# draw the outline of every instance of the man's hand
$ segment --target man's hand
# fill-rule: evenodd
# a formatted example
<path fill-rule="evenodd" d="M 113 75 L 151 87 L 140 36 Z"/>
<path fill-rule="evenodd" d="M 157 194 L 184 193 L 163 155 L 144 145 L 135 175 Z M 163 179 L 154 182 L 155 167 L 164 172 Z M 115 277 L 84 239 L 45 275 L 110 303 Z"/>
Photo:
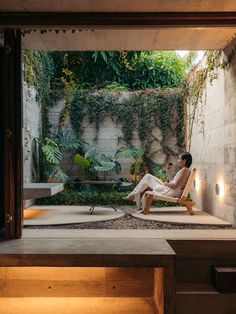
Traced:
<path fill-rule="evenodd" d="M 168 186 L 168 182 L 164 182 L 164 184 L 163 182 L 164 186 Z"/>

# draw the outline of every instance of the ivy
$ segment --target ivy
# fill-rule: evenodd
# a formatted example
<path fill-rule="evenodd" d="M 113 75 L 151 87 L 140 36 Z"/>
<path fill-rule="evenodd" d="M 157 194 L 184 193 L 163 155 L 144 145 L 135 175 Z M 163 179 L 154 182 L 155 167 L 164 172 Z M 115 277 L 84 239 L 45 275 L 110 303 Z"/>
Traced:
<path fill-rule="evenodd" d="M 69 114 L 71 123 L 73 128 L 76 133 L 77 134 L 81 134 L 83 130 L 83 128 L 82 121 L 86 114 L 85 111 L 85 105 L 86 93 L 84 92 L 77 92 L 74 96 L 74 97 L 71 103 L 70 108 Z"/>
<path fill-rule="evenodd" d="M 194 66 L 193 68 L 185 79 L 182 86 L 184 101 L 187 107 L 192 108 L 192 111 L 189 115 L 189 129 L 188 148 L 190 151 L 191 145 L 191 141 L 193 126 L 195 121 L 198 121 L 200 125 L 200 132 L 204 135 L 204 126 L 203 103 L 203 93 L 206 86 L 207 80 L 211 83 L 218 78 L 218 69 L 227 69 L 229 65 L 232 60 L 233 50 L 232 50 L 230 55 L 227 57 L 222 50 L 216 51 L 210 51 L 205 53 L 205 58 L 204 65 L 196 69 Z"/>
<path fill-rule="evenodd" d="M 83 126 L 83 119 L 87 116 L 90 123 L 94 123 L 96 128 L 96 135 L 95 140 L 97 140 L 97 135 L 100 128 L 106 117 L 110 117 L 116 125 L 121 125 L 121 129 L 123 134 L 123 139 L 127 145 L 132 145 L 134 131 L 138 131 L 139 138 L 143 147 L 145 147 L 148 155 L 154 141 L 160 141 L 164 152 L 168 156 L 171 154 L 176 154 L 166 143 L 169 136 L 177 136 L 177 144 L 179 152 L 183 149 L 184 129 L 183 121 L 184 117 L 183 96 L 180 89 L 170 89 L 168 90 L 152 90 L 129 92 L 116 92 L 98 91 L 94 92 L 84 91 L 80 91 L 76 93 L 70 107 L 70 116 L 72 126 L 79 136 L 82 136 Z M 151 133 L 155 127 L 160 127 L 162 134 L 162 141 Z"/>
<path fill-rule="evenodd" d="M 52 96 L 51 81 L 54 75 L 54 66 L 50 57 L 50 54 L 48 53 L 37 51 L 24 51 L 23 54 L 24 65 L 24 69 L 23 74 L 25 82 L 30 86 L 34 86 L 37 92 L 36 96 L 36 100 L 41 104 L 42 108 L 42 136 L 49 136 L 49 130 L 51 126 L 48 119 L 48 107 L 54 105 L 54 99 Z"/>

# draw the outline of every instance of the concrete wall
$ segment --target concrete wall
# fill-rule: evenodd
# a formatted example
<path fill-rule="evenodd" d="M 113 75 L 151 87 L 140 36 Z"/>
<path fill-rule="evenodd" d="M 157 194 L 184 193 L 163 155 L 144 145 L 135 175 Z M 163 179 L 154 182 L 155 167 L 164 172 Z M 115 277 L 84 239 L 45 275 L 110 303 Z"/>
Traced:
<path fill-rule="evenodd" d="M 203 103 L 199 104 L 199 108 L 197 114 L 197 118 L 194 124 L 193 131 L 191 138 L 191 152 L 193 156 L 194 165 L 197 169 L 197 176 L 195 182 L 195 186 L 192 190 L 192 197 L 197 202 L 197 206 L 204 209 L 218 217 L 222 218 L 230 222 L 236 227 L 236 92 L 236 57 L 228 70 L 218 70 L 218 79 L 214 80 L 212 84 L 208 82 L 203 94 Z M 220 187 L 220 192 L 217 196 L 217 188 Z"/>
<path fill-rule="evenodd" d="M 34 177 L 32 171 L 33 166 L 32 149 L 32 142 L 35 137 L 39 137 L 41 130 L 41 106 L 37 103 L 36 98 L 36 90 L 32 87 L 29 88 L 24 82 L 23 89 L 23 136 L 24 144 L 23 142 L 24 147 L 23 151 L 24 169 L 24 183 L 34 182 Z"/>
<path fill-rule="evenodd" d="M 95 141 L 96 131 L 95 124 L 90 122 L 86 116 L 83 121 L 83 125 L 84 129 L 82 137 L 89 145 L 94 146 L 102 153 L 108 154 L 114 157 L 116 150 L 121 147 L 126 146 L 125 142 L 122 139 L 123 135 L 121 130 L 121 126 L 114 123 L 110 117 L 106 117 L 98 132 L 97 141 Z M 160 150 L 153 156 L 153 160 L 162 165 L 166 160 L 166 155 L 162 152 L 161 142 L 163 138 L 161 130 L 157 127 L 153 129 L 152 134 L 159 140 L 155 140 L 152 146 L 152 151 Z M 56 106 L 49 108 L 49 120 L 52 126 L 51 130 L 54 134 L 58 128 L 60 113 L 64 106 L 64 101 L 61 100 L 57 102 Z M 74 153 L 66 152 L 63 159 L 63 167 L 72 178 L 78 177 L 78 166 L 73 163 L 73 159 Z M 177 143 L 176 134 L 171 134 L 167 141 L 166 145 L 170 147 L 175 153 L 174 155 L 170 156 L 168 160 L 176 164 L 176 158 L 180 152 Z M 122 173 L 117 177 L 124 177 L 131 178 L 130 171 L 130 167 L 135 160 L 129 159 L 118 159 L 122 167 Z M 132 144 L 136 147 L 140 147 L 141 143 L 138 136 L 138 132 L 136 130 L 133 135 L 133 140 Z M 71 129 L 70 121 L 67 120 L 65 124 L 65 128 Z"/>

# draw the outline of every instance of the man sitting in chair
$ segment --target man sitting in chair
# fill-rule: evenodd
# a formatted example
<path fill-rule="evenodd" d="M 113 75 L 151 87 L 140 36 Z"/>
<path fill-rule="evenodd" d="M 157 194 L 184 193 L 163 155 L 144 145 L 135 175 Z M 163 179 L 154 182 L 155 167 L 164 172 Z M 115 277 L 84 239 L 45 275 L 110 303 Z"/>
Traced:
<path fill-rule="evenodd" d="M 152 191 L 153 195 L 157 194 L 160 195 L 173 197 L 177 198 L 181 197 L 190 174 L 190 170 L 189 169 L 192 163 L 192 157 L 190 153 L 186 152 L 179 155 L 178 163 L 181 169 L 177 173 L 174 177 L 172 181 L 168 182 L 163 182 L 154 176 L 150 174 L 146 174 L 141 180 L 131 193 L 124 197 L 125 200 L 132 200 L 136 202 L 137 210 L 141 210 L 141 213 L 145 206 L 146 199 L 144 194 L 148 191 Z"/>

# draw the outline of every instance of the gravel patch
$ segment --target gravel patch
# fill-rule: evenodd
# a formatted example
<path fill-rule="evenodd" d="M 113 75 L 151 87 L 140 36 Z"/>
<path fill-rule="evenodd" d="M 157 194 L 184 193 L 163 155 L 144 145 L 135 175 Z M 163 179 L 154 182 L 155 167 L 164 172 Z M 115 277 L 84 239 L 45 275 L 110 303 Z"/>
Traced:
<path fill-rule="evenodd" d="M 139 219 L 131 216 L 131 213 L 135 213 L 135 208 L 132 206 L 117 206 L 116 208 L 125 212 L 125 216 L 121 218 L 113 220 L 108 221 L 96 222 L 84 223 L 74 224 L 52 225 L 36 226 L 38 225 L 32 226 L 26 226 L 23 228 L 30 229 L 119 229 L 117 230 L 126 229 L 157 229 L 155 230 L 162 229 L 206 229 L 204 230 L 212 229 L 216 230 L 221 229 L 232 229 L 232 227 L 227 227 L 207 225 L 186 225 L 188 224 L 181 225 L 177 225 L 165 223 L 162 223 L 154 221 L 148 221 Z"/>

